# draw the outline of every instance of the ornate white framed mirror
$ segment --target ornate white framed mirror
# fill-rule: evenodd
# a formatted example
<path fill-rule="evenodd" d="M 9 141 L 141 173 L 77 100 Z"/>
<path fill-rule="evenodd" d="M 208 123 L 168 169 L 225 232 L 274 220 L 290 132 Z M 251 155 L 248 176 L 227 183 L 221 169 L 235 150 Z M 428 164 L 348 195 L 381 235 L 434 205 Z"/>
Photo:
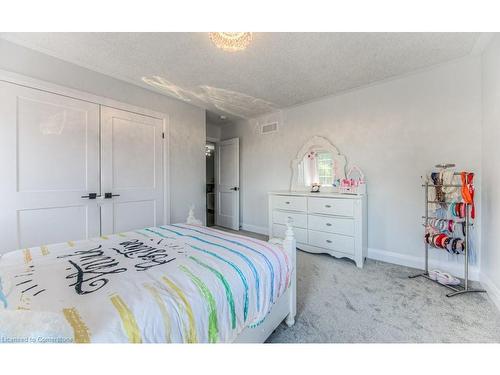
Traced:
<path fill-rule="evenodd" d="M 340 154 L 337 148 L 326 138 L 319 136 L 314 136 L 304 144 L 298 152 L 296 157 L 292 162 L 292 177 L 290 187 L 290 191 L 310 191 L 313 184 L 317 184 L 321 185 L 321 191 L 326 192 L 338 191 L 339 180 L 346 178 L 346 167 L 347 161 L 345 155 Z"/>

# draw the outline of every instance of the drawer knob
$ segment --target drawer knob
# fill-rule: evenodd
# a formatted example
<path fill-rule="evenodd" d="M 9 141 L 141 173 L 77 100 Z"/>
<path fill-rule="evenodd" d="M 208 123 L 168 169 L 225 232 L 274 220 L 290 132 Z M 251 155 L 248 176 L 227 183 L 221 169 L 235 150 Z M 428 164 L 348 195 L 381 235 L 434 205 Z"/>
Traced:
<path fill-rule="evenodd" d="M 326 208 L 331 208 L 331 205 L 325 205 Z"/>
<path fill-rule="evenodd" d="M 285 204 L 290 204 L 290 202 L 288 201 L 286 201 Z"/>
<path fill-rule="evenodd" d="M 330 240 L 326 240 L 327 243 L 332 243 L 332 241 Z"/>
<path fill-rule="evenodd" d="M 326 226 L 332 226 L 332 224 L 330 223 L 326 223 Z"/>

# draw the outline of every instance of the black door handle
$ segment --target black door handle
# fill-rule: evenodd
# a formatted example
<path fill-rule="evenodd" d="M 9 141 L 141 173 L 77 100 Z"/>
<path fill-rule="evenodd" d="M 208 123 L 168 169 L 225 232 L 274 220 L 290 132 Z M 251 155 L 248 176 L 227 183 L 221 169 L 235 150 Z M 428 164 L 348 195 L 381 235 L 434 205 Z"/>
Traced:
<path fill-rule="evenodd" d="M 234 188 L 230 188 L 230 190 L 238 191 L 239 189 L 239 187 L 232 187 Z"/>
<path fill-rule="evenodd" d="M 81 198 L 87 198 L 93 200 L 91 199 L 95 199 L 101 195 L 97 195 L 97 193 L 90 193 L 87 195 L 81 196 Z"/>
<path fill-rule="evenodd" d="M 120 196 L 120 194 L 113 194 L 110 192 L 108 192 L 104 194 L 104 198 L 107 199 L 111 199 L 113 197 Z"/>

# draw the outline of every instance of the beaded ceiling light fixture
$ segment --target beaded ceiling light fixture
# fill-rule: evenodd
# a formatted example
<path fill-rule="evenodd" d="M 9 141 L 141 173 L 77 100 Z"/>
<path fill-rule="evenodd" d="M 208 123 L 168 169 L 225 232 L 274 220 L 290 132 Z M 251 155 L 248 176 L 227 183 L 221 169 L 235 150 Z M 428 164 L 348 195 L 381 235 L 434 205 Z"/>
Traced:
<path fill-rule="evenodd" d="M 209 35 L 211 40 L 217 47 L 226 51 L 232 52 L 241 51 L 247 48 L 252 40 L 252 32 L 210 32 Z"/>

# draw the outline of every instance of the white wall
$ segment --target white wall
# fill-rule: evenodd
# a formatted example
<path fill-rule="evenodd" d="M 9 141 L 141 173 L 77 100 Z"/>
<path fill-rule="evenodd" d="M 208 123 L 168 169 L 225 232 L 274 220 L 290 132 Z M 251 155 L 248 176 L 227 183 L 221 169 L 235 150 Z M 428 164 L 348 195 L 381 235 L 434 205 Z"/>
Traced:
<path fill-rule="evenodd" d="M 185 221 L 190 204 L 196 204 L 196 216 L 204 219 L 205 197 L 205 110 L 152 92 L 139 87 L 49 56 L 0 39 L 0 69 L 10 71 L 111 99 L 168 114 L 170 119 L 170 134 L 171 222 Z"/>
<path fill-rule="evenodd" d="M 206 137 L 209 138 L 217 140 L 220 140 L 221 138 L 221 126 L 207 122 L 206 125 Z"/>
<path fill-rule="evenodd" d="M 425 71 L 283 110 L 283 124 L 277 134 L 260 135 L 253 121 L 242 121 L 233 126 L 223 128 L 223 138 L 240 137 L 241 218 L 244 228 L 252 230 L 264 229 L 267 225 L 267 191 L 288 189 L 291 175 L 290 163 L 301 146 L 312 136 L 320 135 L 330 139 L 347 158 L 348 162 L 358 165 L 365 173 L 368 183 L 368 242 L 370 256 L 402 264 L 423 266 L 423 232 L 421 217 L 424 211 L 424 199 L 420 176 L 440 162 L 455 162 L 458 168 L 474 171 L 478 174 L 476 184 L 480 186 L 481 108 L 481 65 L 479 57 L 471 57 Z M 446 263 L 450 270 L 460 275 L 462 264 L 457 261 L 448 261 L 448 254 L 433 249 L 433 258 Z M 481 192 L 479 188 L 477 199 L 480 211 Z M 472 277 L 478 278 L 477 269 L 473 268 Z"/>
<path fill-rule="evenodd" d="M 483 231 L 483 241 L 481 271 L 481 281 L 500 309 L 500 153 L 499 149 L 500 137 L 500 36 L 496 36 L 491 42 L 483 55 L 483 70 L 482 74 L 483 94 L 482 164 L 482 185 L 483 209 L 482 213 Z"/>

